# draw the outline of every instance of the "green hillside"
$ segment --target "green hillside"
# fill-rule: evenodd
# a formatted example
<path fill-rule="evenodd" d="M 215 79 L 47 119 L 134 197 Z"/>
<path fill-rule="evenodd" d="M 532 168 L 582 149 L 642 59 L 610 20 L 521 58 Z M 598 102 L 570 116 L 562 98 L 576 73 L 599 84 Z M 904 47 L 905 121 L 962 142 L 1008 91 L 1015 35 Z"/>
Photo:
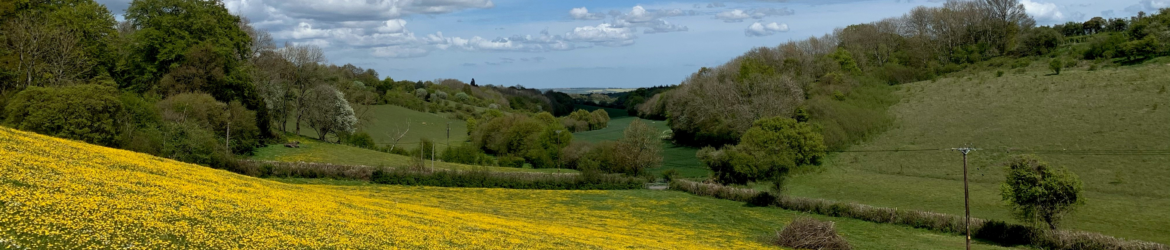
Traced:
<path fill-rule="evenodd" d="M 1170 213 L 1165 212 L 1170 202 L 1170 154 L 1142 154 L 1119 150 L 1170 150 L 1170 73 L 1166 57 L 1145 64 L 1089 71 L 1085 64 L 1054 75 L 1039 66 L 997 77 L 995 70 L 967 74 L 959 72 L 947 78 L 901 85 L 896 93 L 902 100 L 889 111 L 898 119 L 891 129 L 849 149 L 855 151 L 911 149 L 941 149 L 921 152 L 881 152 L 839 153 L 830 157 L 822 172 L 799 176 L 790 181 L 792 195 L 847 201 L 879 206 L 926 210 L 954 214 L 963 214 L 962 159 L 959 152 L 940 150 L 969 145 L 981 149 L 970 154 L 972 217 L 1012 220 L 1008 208 L 1000 198 L 999 187 L 1004 178 L 1002 165 L 1011 154 L 1033 153 L 1053 164 L 1066 167 L 1080 176 L 1085 188 L 1086 204 L 1067 219 L 1063 227 L 1107 234 L 1120 237 L 1170 243 Z"/>

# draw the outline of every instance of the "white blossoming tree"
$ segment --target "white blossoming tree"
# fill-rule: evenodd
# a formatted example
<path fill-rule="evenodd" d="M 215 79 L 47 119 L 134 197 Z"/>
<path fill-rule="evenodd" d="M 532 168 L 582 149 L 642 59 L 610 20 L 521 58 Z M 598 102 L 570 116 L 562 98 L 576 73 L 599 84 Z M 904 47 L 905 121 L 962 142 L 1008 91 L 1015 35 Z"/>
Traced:
<path fill-rule="evenodd" d="M 313 104 L 308 110 L 309 125 L 317 131 L 320 140 L 325 140 L 328 134 L 341 132 L 352 133 L 355 131 L 358 120 L 353 109 L 346 99 L 343 93 L 332 86 L 326 85 L 319 85 L 312 90 L 309 97 Z"/>

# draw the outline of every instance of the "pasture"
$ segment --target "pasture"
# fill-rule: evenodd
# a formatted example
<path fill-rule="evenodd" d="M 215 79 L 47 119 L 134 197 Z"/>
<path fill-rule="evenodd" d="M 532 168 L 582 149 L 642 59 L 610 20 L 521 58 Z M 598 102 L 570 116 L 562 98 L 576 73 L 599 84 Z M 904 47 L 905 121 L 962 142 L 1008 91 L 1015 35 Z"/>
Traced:
<path fill-rule="evenodd" d="M 1124 238 L 1170 243 L 1170 212 L 1170 155 L 1163 153 L 1140 153 L 1146 150 L 1170 151 L 1170 95 L 1166 89 L 1170 83 L 1170 67 L 1164 59 L 1146 64 L 1088 71 L 1086 64 L 1054 76 L 1038 66 L 997 77 L 994 71 L 955 74 L 947 78 L 901 85 L 897 93 L 902 101 L 890 109 L 897 120 L 889 130 L 849 149 L 853 151 L 935 149 L 921 152 L 846 152 L 831 155 L 822 170 L 791 178 L 790 195 L 956 214 L 964 213 L 961 153 L 945 149 L 968 146 L 981 149 L 970 154 L 971 205 L 973 217 L 1014 221 L 1000 195 L 1000 186 L 1004 179 L 1003 163 L 1014 154 L 1035 154 L 1053 164 L 1066 167 L 1080 177 L 1084 184 L 1086 204 L 1065 220 L 1064 228 L 1096 232 Z"/>

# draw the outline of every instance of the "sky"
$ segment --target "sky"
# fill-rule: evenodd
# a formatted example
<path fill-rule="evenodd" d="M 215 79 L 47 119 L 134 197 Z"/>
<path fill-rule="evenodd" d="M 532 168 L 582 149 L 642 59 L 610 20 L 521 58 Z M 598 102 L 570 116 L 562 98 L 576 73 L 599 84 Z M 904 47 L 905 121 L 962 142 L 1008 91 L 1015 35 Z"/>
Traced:
<path fill-rule="evenodd" d="M 942 0 L 779 0 L 695 1 L 533 0 L 222 0 L 231 13 L 248 18 L 256 28 L 270 31 L 278 44 L 312 44 L 322 47 L 331 64 L 349 64 L 376 70 L 381 76 L 400 80 L 430 80 L 450 78 L 504 86 L 520 85 L 531 88 L 605 87 L 628 88 L 677 84 L 702 67 L 718 66 L 755 47 L 773 47 L 790 40 L 799 40 L 832 32 L 835 28 L 900 16 L 917 6 L 942 6 Z M 1170 0 L 1021 0 L 1027 11 L 1041 25 L 1087 20 L 1093 17 L 1126 17 L 1170 7 Z M 120 21 L 131 0 L 96 0 L 108 7 Z"/>

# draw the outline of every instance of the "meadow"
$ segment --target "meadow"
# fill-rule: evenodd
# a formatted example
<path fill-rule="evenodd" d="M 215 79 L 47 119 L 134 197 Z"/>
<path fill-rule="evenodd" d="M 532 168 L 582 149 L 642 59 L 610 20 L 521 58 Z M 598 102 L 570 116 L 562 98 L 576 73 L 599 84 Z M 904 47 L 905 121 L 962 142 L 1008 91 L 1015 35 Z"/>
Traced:
<path fill-rule="evenodd" d="M 696 159 L 697 148 L 681 146 L 667 141 L 663 141 L 663 161 L 660 167 L 648 169 L 651 174 L 658 175 L 665 171 L 676 170 L 682 178 L 704 179 L 710 176 L 710 170 Z M 606 108 L 605 109 L 612 119 L 608 127 L 598 130 L 574 133 L 574 141 L 581 141 L 588 142 L 615 141 L 623 137 L 624 131 L 630 123 L 641 118 L 628 116 L 625 110 Z M 659 131 L 671 129 L 666 121 L 643 120 L 642 121 Z M 581 105 L 577 108 L 591 111 L 600 108 Z"/>
<path fill-rule="evenodd" d="M 420 139 L 429 139 L 441 145 L 448 143 L 458 145 L 467 140 L 468 136 L 466 121 L 451 119 L 447 113 L 431 113 L 421 112 L 394 105 L 375 105 L 366 107 L 364 112 L 369 119 L 360 123 L 358 130 L 369 134 L 378 146 L 385 147 L 394 143 L 391 135 L 397 133 L 398 129 L 406 129 L 405 122 L 410 122 L 408 133 L 399 141 L 397 147 L 402 147 L 408 149 L 417 149 Z M 300 135 L 312 138 L 318 138 L 317 132 L 303 122 Z M 295 118 L 290 118 L 286 128 L 293 132 L 296 125 Z M 448 123 L 450 128 L 450 138 L 448 141 Z M 337 140 L 334 136 L 329 140 Z"/>
<path fill-rule="evenodd" d="M 413 249 L 456 248 L 593 249 L 740 249 L 767 248 L 758 238 L 773 233 L 801 214 L 772 208 L 744 207 L 743 203 L 699 197 L 680 192 L 643 190 L 629 191 L 552 191 L 371 185 L 356 181 L 292 180 L 283 182 L 254 178 L 147 155 L 2 128 L 0 132 L 0 171 L 0 248 L 31 249 L 116 247 L 134 249 L 189 248 L 408 248 Z M 856 220 L 811 216 L 818 219 L 835 221 L 841 234 L 859 249 L 936 249 L 942 246 L 962 247 L 964 237 Z M 1000 249 L 996 246 L 976 244 L 975 249 Z"/>
<path fill-rule="evenodd" d="M 968 146 L 980 149 L 970 154 L 971 212 L 973 217 L 1014 221 L 1000 195 L 1000 186 L 1004 179 L 1003 163 L 1014 154 L 1035 154 L 1052 164 L 1065 167 L 1077 174 L 1084 183 L 1086 204 L 1066 219 L 1063 228 L 1097 232 L 1124 238 L 1170 243 L 1170 213 L 1165 212 L 1170 202 L 1170 155 L 1143 153 L 1134 150 L 1170 150 L 1170 94 L 1166 91 L 1170 68 L 1165 57 L 1141 65 L 1112 67 L 1089 71 L 1086 63 L 1054 75 L 1038 66 L 997 76 L 995 70 L 957 73 L 946 78 L 897 86 L 901 102 L 890 109 L 898 119 L 890 130 L 848 149 L 855 151 L 913 149 L 939 149 L 919 152 L 848 152 L 832 154 L 820 172 L 805 173 L 790 180 L 790 195 L 955 214 L 963 214 L 962 155 L 946 149 Z"/>

